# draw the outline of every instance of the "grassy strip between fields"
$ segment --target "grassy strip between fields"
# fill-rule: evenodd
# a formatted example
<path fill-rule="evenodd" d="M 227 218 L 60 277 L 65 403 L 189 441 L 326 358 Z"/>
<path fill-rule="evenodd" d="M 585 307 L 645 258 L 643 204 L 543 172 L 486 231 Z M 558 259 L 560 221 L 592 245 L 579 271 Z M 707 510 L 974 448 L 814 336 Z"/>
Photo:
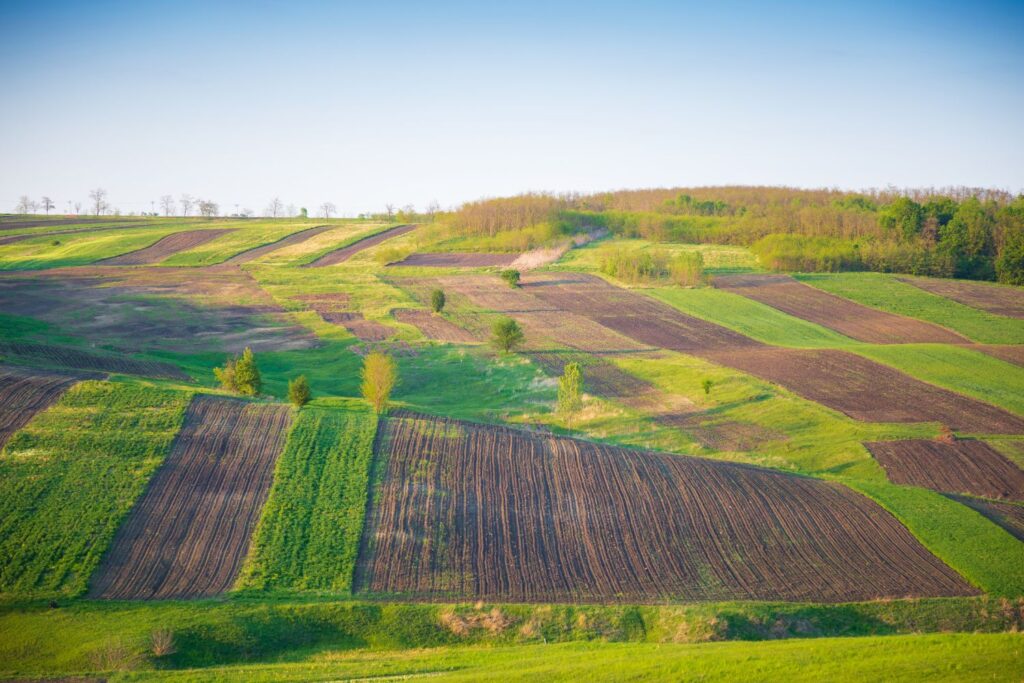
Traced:
<path fill-rule="evenodd" d="M 325 224 L 324 220 L 306 219 L 297 219 L 285 221 L 236 221 L 218 222 L 217 227 L 232 229 L 232 232 L 226 233 L 210 241 L 187 250 L 173 254 L 159 264 L 163 266 L 205 266 L 220 263 L 242 252 L 276 242 L 297 232 Z"/>
<path fill-rule="evenodd" d="M 150 678 L 162 670 L 165 675 L 199 679 L 246 678 L 262 671 L 271 679 L 294 665 L 286 680 L 307 680 L 317 666 L 336 663 L 335 677 L 417 673 L 400 667 L 432 653 L 452 666 L 436 666 L 418 671 L 446 671 L 494 665 L 493 674 L 512 675 L 519 666 L 497 655 L 505 650 L 527 660 L 540 653 L 584 648 L 598 658 L 605 652 L 683 652 L 756 653 L 775 644 L 750 642 L 788 638 L 811 638 L 790 644 L 808 656 L 828 653 L 835 644 L 846 643 L 864 653 L 875 651 L 896 658 L 898 635 L 924 631 L 1003 632 L 1021 628 L 1024 602 L 981 598 L 888 601 L 839 605 L 763 603 L 707 603 L 670 606 L 389 604 L 354 601 L 287 602 L 238 600 L 140 603 L 75 602 L 57 609 L 27 606 L 0 608 L 0 676 L 31 676 L 136 671 Z M 158 629 L 172 634 L 176 651 L 158 656 L 152 652 L 152 633 Z M 1017 634 L 1003 634 L 994 655 L 1019 642 Z M 535 671 L 541 679 L 558 672 Z M 388 663 L 394 668 L 376 668 L 373 662 Z M 721 640 L 743 640 L 728 647 Z M 834 636 L 861 636 L 836 641 Z"/>
<path fill-rule="evenodd" d="M 145 488 L 148 479 L 163 460 L 180 425 L 191 394 L 164 390 L 137 384 L 87 381 L 73 387 L 53 406 L 34 417 L 27 426 L 14 435 L 0 456 L 0 593 L 74 595 L 82 592 L 122 519 Z"/>
<path fill-rule="evenodd" d="M 1024 596 L 1024 544 L 1004 530 L 975 511 L 936 492 L 920 488 L 878 483 L 846 481 L 848 485 L 870 497 L 892 513 L 933 553 L 985 592 L 997 596 Z"/>
<path fill-rule="evenodd" d="M 305 408 L 299 413 L 277 465 L 273 485 L 252 545 L 250 558 L 238 585 L 243 588 L 266 589 L 317 589 L 345 592 L 350 590 L 364 519 L 374 438 L 376 430 L 376 417 L 364 403 L 353 401 L 347 409 Z"/>
<path fill-rule="evenodd" d="M 999 344 L 1024 344 L 1024 320 L 991 314 L 927 292 L 912 285 L 897 280 L 896 276 L 877 273 L 836 273 L 832 274 L 800 274 L 794 276 L 809 285 L 872 307 L 932 322 L 944 326 L 980 343 Z"/>

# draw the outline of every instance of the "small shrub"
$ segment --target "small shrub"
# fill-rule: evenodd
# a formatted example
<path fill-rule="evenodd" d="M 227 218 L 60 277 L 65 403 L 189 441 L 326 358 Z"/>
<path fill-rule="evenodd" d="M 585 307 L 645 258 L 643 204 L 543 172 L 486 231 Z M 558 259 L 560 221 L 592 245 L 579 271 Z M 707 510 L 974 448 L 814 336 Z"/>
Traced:
<path fill-rule="evenodd" d="M 305 374 L 289 381 L 288 390 L 289 401 L 297 408 L 301 408 L 308 403 L 311 397 L 310 389 Z"/>
<path fill-rule="evenodd" d="M 510 318 L 502 318 L 495 322 L 492 329 L 492 343 L 499 349 L 507 353 L 513 350 L 522 344 L 525 339 L 522 329 L 516 321 Z"/>
<path fill-rule="evenodd" d="M 571 430 L 573 417 L 582 408 L 583 375 L 579 363 L 571 362 L 565 365 L 562 377 L 558 379 L 557 410 L 565 416 L 567 428 Z"/>
<path fill-rule="evenodd" d="M 60 240 L 53 240 L 51 243 L 52 246 L 60 246 L 61 244 Z"/>
<path fill-rule="evenodd" d="M 714 384 L 713 380 L 707 378 L 703 380 L 702 385 L 705 395 L 709 395 Z"/>
<path fill-rule="evenodd" d="M 241 356 L 234 359 L 229 359 L 222 368 L 214 368 L 214 374 L 222 387 L 233 392 L 251 396 L 258 395 L 262 387 L 262 380 L 252 349 L 246 346 Z"/>
<path fill-rule="evenodd" d="M 444 291 L 440 289 L 435 289 L 431 294 L 431 307 L 434 313 L 440 313 L 443 309 L 446 303 L 446 297 Z"/>
<path fill-rule="evenodd" d="M 156 657 L 163 657 L 171 655 L 177 652 L 173 631 L 168 628 L 157 628 L 151 634 L 151 652 Z"/>
<path fill-rule="evenodd" d="M 519 270 L 510 269 L 501 271 L 500 276 L 509 286 L 514 288 L 519 286 L 520 278 L 521 276 Z"/>

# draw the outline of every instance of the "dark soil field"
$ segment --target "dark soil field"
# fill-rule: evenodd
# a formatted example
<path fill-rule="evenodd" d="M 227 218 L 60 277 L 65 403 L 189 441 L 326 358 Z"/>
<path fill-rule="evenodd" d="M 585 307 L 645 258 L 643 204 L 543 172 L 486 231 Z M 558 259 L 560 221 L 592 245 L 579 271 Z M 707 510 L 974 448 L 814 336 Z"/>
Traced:
<path fill-rule="evenodd" d="M 511 253 L 453 253 L 418 253 L 412 254 L 401 261 L 390 265 L 393 267 L 412 267 L 470 268 L 487 267 L 508 267 L 519 258 L 519 254 Z"/>
<path fill-rule="evenodd" d="M 635 451 L 505 428 L 405 416 L 386 420 L 377 441 L 382 480 L 368 519 L 356 585 L 359 592 L 433 600 L 656 602 L 664 600 L 789 600 L 833 602 L 895 597 L 975 594 L 976 590 L 919 544 L 891 515 L 866 498 L 836 484 L 729 463 Z"/>
<path fill-rule="evenodd" d="M 818 350 L 766 348 L 744 351 L 726 351 L 702 354 L 709 359 L 776 383 L 804 397 L 839 411 L 855 419 L 868 422 L 938 422 L 964 432 L 988 434 L 1024 434 L 1024 419 L 992 405 L 922 382 L 896 370 L 848 352 L 828 349 Z"/>
<path fill-rule="evenodd" d="M 831 328 L 853 339 L 877 344 L 908 343 L 967 343 L 967 339 L 949 330 L 933 324 L 868 307 L 798 282 L 787 275 L 736 275 L 715 277 L 714 286 L 755 300 L 794 316 Z"/>
<path fill-rule="evenodd" d="M 947 494 L 949 498 L 953 499 L 973 509 L 997 524 L 1019 540 L 1024 541 L 1024 505 L 998 501 L 985 500 L 975 497 Z"/>
<path fill-rule="evenodd" d="M 330 252 L 306 265 L 310 267 L 316 267 L 336 265 L 345 262 L 355 254 L 398 236 L 403 235 L 417 228 L 417 225 L 402 225 L 376 234 L 358 241 L 348 246 Z"/>
<path fill-rule="evenodd" d="M 240 264 L 247 263 L 279 249 L 301 243 L 333 227 L 332 225 L 324 225 L 310 228 L 294 233 L 274 242 L 242 252 L 225 261 L 226 264 Z"/>
<path fill-rule="evenodd" d="M 478 341 L 474 335 L 443 317 L 421 309 L 395 309 L 392 313 L 397 321 L 413 325 L 423 333 L 427 338 L 448 343 L 472 343 Z"/>
<path fill-rule="evenodd" d="M 157 599 L 209 597 L 223 592 L 233 584 L 249 547 L 250 539 L 272 483 L 275 461 L 283 446 L 291 418 L 290 408 L 282 405 L 262 405 L 206 396 L 195 398 L 186 413 L 185 421 L 171 451 L 144 494 L 119 529 L 93 580 L 90 595 L 106 599 Z"/>
<path fill-rule="evenodd" d="M 4 365 L 0 365 L 0 450 L 15 432 L 29 422 L 36 413 L 50 406 L 73 384 L 82 378 L 82 376 Z"/>
<path fill-rule="evenodd" d="M 148 247 L 115 257 L 96 262 L 99 265 L 120 266 L 156 264 L 179 252 L 190 249 L 210 241 L 224 234 L 232 231 L 232 229 L 212 229 L 208 230 L 197 230 L 177 232 L 163 238 Z"/>
<path fill-rule="evenodd" d="M 968 306 L 1009 317 L 1024 318 L 1024 288 L 1004 286 L 959 280 L 953 280 L 922 278 L 900 278 L 902 281 L 934 294 L 948 298 Z"/>
<path fill-rule="evenodd" d="M 865 445 L 882 466 L 893 483 L 924 487 L 943 492 L 969 494 L 988 498 L 1024 501 L 1024 472 L 985 442 L 974 440 L 958 440 L 952 443 L 928 440 L 904 440 L 900 441 L 870 442 Z"/>
<path fill-rule="evenodd" d="M 8 342 L 0 341 L 0 355 L 13 356 L 29 361 L 71 369 L 109 373 L 128 374 L 183 381 L 191 381 L 190 377 L 175 365 L 153 361 L 135 359 L 122 355 L 106 355 L 63 346 L 23 342 Z"/>

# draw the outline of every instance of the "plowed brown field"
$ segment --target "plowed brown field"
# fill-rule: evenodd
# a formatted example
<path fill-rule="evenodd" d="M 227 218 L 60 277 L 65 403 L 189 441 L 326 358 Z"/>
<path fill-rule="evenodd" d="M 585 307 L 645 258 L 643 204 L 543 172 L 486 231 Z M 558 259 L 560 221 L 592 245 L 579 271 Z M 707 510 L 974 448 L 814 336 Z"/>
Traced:
<path fill-rule="evenodd" d="M 973 509 L 1000 526 L 1019 540 L 1024 541 L 1024 505 L 986 500 L 971 497 L 947 494 L 947 496 Z"/>
<path fill-rule="evenodd" d="M 354 312 L 321 312 L 321 317 L 327 322 L 341 326 L 362 341 L 382 341 L 390 337 L 397 331 L 393 328 L 377 322 L 365 319 L 362 313 Z"/>
<path fill-rule="evenodd" d="M 141 360 L 123 356 L 103 355 L 69 347 L 23 342 L 0 342 L 0 354 L 10 355 L 77 370 L 95 371 L 105 373 L 131 374 L 184 381 L 191 381 L 190 376 L 174 365 L 160 362 Z"/>
<path fill-rule="evenodd" d="M 229 229 L 213 229 L 209 230 L 197 230 L 177 232 L 163 238 L 148 247 L 97 262 L 99 264 L 113 266 L 142 265 L 159 263 L 174 254 L 203 244 L 233 230 Z"/>
<path fill-rule="evenodd" d="M 226 264 L 238 264 L 247 263 L 279 249 L 301 243 L 333 227 L 329 224 L 310 228 L 294 233 L 272 243 L 251 249 L 240 253 L 225 261 Z"/>
<path fill-rule="evenodd" d="M 4 365 L 0 365 L 0 450 L 15 432 L 26 424 L 38 412 L 48 407 L 58 399 L 64 391 L 81 378 L 68 374 Z"/>
<path fill-rule="evenodd" d="M 922 321 L 878 310 L 814 288 L 799 282 L 786 275 L 737 275 L 714 278 L 714 286 L 760 302 L 789 314 L 835 330 L 851 338 L 871 343 L 887 344 L 894 343 L 967 343 L 967 339 L 947 329 Z"/>
<path fill-rule="evenodd" d="M 471 343 L 477 341 L 473 334 L 439 315 L 435 315 L 428 311 L 413 309 L 394 309 L 393 314 L 398 321 L 412 325 L 419 329 L 429 339 L 452 343 Z"/>
<path fill-rule="evenodd" d="M 971 348 L 1013 364 L 1024 366 L 1024 345 L 1015 346 L 1013 345 L 973 345 Z"/>
<path fill-rule="evenodd" d="M 457 268 L 464 268 L 509 266 L 519 258 L 519 254 L 511 253 L 453 253 L 414 253 L 399 262 L 390 265 L 394 267 L 407 266 Z"/>
<path fill-rule="evenodd" d="M 193 399 L 172 450 L 143 495 L 119 529 L 93 580 L 90 595 L 108 599 L 162 599 L 213 596 L 230 588 L 246 554 L 252 533 L 272 482 L 275 461 L 283 446 L 292 413 L 287 406 L 255 404 L 206 396 Z"/>
<path fill-rule="evenodd" d="M 318 267 L 336 265 L 346 261 L 354 255 L 359 252 L 377 245 L 385 241 L 407 233 L 417 228 L 417 225 L 404 225 L 386 230 L 358 241 L 348 246 L 330 252 L 309 263 L 306 267 Z"/>
<path fill-rule="evenodd" d="M 924 487 L 944 492 L 969 494 L 997 499 L 1024 500 L 1024 472 L 998 452 L 982 441 L 972 440 L 958 440 L 952 443 L 928 440 L 904 440 L 900 441 L 870 442 L 865 445 L 882 466 L 893 483 Z"/>
<path fill-rule="evenodd" d="M 1024 318 L 1024 288 L 958 280 L 922 278 L 900 278 L 902 281 L 934 294 L 945 297 L 966 305 L 1000 315 L 1019 318 Z"/>
<path fill-rule="evenodd" d="M 644 452 L 448 420 L 402 417 L 385 420 L 377 445 L 383 478 L 367 522 L 356 582 L 358 591 L 423 599 L 486 599 L 516 601 L 622 601 L 765 599 L 831 602 L 896 597 L 976 594 L 976 590 L 919 544 L 910 533 L 878 505 L 840 485 L 735 464 Z"/>

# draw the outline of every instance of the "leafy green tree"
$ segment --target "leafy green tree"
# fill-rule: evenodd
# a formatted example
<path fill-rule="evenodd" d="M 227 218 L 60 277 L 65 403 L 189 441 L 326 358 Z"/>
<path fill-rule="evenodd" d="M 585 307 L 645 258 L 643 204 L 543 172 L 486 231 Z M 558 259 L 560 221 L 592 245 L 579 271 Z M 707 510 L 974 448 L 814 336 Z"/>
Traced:
<path fill-rule="evenodd" d="M 434 289 L 431 295 L 431 307 L 434 313 L 440 313 L 443 309 L 446 303 L 446 297 L 444 291 L 440 289 Z"/>
<path fill-rule="evenodd" d="M 245 395 L 254 396 L 260 393 L 262 386 L 262 379 L 253 353 L 250 347 L 246 347 L 241 356 L 235 361 L 235 385 L 238 392 Z"/>
<path fill-rule="evenodd" d="M 705 378 L 702 383 L 702 387 L 706 395 L 709 395 L 714 384 L 713 380 L 709 378 Z"/>
<path fill-rule="evenodd" d="M 909 241 L 918 236 L 921 230 L 924 218 L 924 212 L 922 206 L 908 197 L 900 197 L 879 212 L 879 224 L 888 231 L 897 233 L 901 239 Z"/>
<path fill-rule="evenodd" d="M 362 372 L 362 392 L 364 397 L 372 406 L 375 412 L 379 415 L 387 412 L 391 393 L 398 380 L 397 367 L 391 356 L 381 352 L 372 352 L 365 357 Z"/>
<path fill-rule="evenodd" d="M 995 279 L 995 213 L 993 204 L 985 204 L 973 197 L 966 200 L 960 205 L 952 219 L 939 232 L 940 239 L 939 246 L 941 251 L 952 256 L 955 264 L 954 276 L 972 279 Z"/>
<path fill-rule="evenodd" d="M 519 286 L 520 278 L 520 271 L 512 269 L 509 269 L 501 271 L 500 276 L 509 286 L 514 288 Z"/>
<path fill-rule="evenodd" d="M 558 379 L 558 391 L 557 400 L 558 412 L 565 416 L 567 428 L 572 430 L 572 420 L 575 415 L 582 407 L 583 376 L 580 364 L 575 362 L 570 362 L 565 365 L 562 376 Z"/>
<path fill-rule="evenodd" d="M 236 381 L 236 359 L 229 359 L 223 367 L 214 368 L 213 370 L 215 377 L 224 389 L 234 392 L 238 392 Z"/>
<path fill-rule="evenodd" d="M 1024 196 L 999 211 L 997 218 L 999 228 L 1002 232 L 1003 242 L 995 266 L 998 280 L 1003 283 L 1017 285 L 1024 285 Z"/>
<path fill-rule="evenodd" d="M 288 390 L 289 401 L 297 408 L 301 408 L 309 402 L 311 398 L 311 393 L 309 385 L 305 375 L 301 375 L 296 378 L 289 381 Z"/>
<path fill-rule="evenodd" d="M 503 318 L 496 321 L 492 328 L 492 343 L 498 348 L 506 352 L 510 352 L 515 348 L 522 344 L 525 339 L 524 333 L 519 325 L 514 319 L 508 318 Z"/>

